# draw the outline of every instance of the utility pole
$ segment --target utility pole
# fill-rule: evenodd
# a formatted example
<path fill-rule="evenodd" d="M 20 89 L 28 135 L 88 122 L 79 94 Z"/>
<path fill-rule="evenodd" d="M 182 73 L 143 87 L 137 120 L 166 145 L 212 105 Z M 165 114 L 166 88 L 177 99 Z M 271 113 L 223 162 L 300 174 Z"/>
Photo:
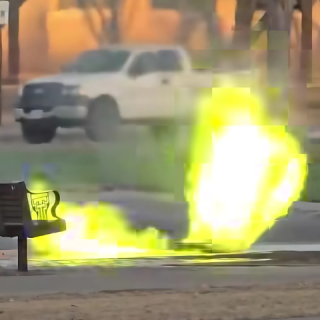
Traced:
<path fill-rule="evenodd" d="M 7 1 L 0 1 L 0 127 L 2 124 L 2 55 L 2 30 L 4 26 L 8 24 L 9 16 L 9 2 Z"/>

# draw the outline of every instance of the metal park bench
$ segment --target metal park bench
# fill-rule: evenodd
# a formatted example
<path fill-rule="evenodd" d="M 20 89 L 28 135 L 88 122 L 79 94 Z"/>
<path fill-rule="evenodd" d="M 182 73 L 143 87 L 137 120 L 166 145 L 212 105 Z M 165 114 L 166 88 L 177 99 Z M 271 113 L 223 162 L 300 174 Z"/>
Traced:
<path fill-rule="evenodd" d="M 66 224 L 65 220 L 59 218 L 56 214 L 56 209 L 60 202 L 60 196 L 57 191 L 32 192 L 28 190 L 24 182 L 17 182 L 15 183 L 0 183 L 0 237 L 18 237 L 18 271 L 28 271 L 27 242 L 27 238 L 33 238 L 51 234 L 61 232 L 66 230 Z M 49 221 L 48 212 L 50 205 L 50 192 L 54 193 L 55 201 L 51 208 L 51 215 L 52 217 Z M 33 221 L 31 212 L 36 212 L 37 219 Z M 30 200 L 32 211 L 29 205 L 28 194 L 30 195 Z"/>

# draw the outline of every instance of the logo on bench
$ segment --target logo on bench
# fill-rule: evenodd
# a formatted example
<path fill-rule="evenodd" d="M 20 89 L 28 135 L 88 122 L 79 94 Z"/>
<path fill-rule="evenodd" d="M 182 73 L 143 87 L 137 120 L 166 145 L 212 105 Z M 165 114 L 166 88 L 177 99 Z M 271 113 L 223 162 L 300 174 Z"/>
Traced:
<path fill-rule="evenodd" d="M 49 193 L 47 192 L 43 192 L 45 193 L 34 194 L 30 194 L 31 200 L 31 204 L 33 209 L 37 214 L 37 219 L 40 220 L 47 220 L 47 213 L 49 206 Z"/>

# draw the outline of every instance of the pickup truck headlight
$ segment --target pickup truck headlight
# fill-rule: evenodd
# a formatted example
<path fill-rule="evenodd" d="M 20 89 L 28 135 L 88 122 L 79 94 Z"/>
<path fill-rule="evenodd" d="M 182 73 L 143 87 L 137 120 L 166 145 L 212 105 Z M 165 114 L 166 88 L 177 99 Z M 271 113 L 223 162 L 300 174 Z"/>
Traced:
<path fill-rule="evenodd" d="M 63 90 L 62 88 L 62 93 L 63 95 L 74 96 L 79 95 L 79 87 L 77 86 L 64 86 Z"/>

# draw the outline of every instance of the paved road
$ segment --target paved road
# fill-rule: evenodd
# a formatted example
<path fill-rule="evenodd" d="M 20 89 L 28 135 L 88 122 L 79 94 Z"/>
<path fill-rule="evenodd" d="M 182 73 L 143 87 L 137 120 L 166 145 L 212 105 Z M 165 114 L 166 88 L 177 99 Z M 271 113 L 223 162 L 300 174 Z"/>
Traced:
<path fill-rule="evenodd" d="M 151 290 L 170 289 L 174 290 L 195 289 L 204 284 L 215 287 L 238 286 L 248 286 L 256 284 L 283 284 L 304 281 L 320 281 L 320 272 L 319 267 L 297 267 L 293 268 L 277 267 L 246 268 L 236 267 L 213 268 L 195 267 L 163 268 L 132 268 L 102 269 L 98 272 L 89 270 L 76 272 L 55 272 L 50 275 L 34 275 L 15 277 L 1 277 L 0 295 L 46 294 L 62 292 L 69 293 L 80 293 L 104 291 L 139 290 Z"/>
<path fill-rule="evenodd" d="M 65 129 L 59 128 L 56 136 L 53 141 L 49 144 L 44 145 L 48 148 L 55 148 L 70 145 L 80 144 L 84 146 L 90 142 L 86 137 L 83 129 L 79 128 Z M 33 147 L 23 141 L 19 124 L 14 122 L 13 118 L 10 116 L 7 124 L 0 126 L 0 144 L 4 146 L 10 144 L 11 147 L 18 147 L 23 146 L 24 148 L 28 148 Z M 116 141 L 131 140 L 136 144 L 137 134 L 145 133 L 148 127 L 142 126 L 135 126 L 130 125 L 124 126 L 118 136 Z M 40 147 L 39 145 L 36 147 Z"/>
<path fill-rule="evenodd" d="M 0 143 L 14 143 L 18 146 L 24 145 L 25 146 L 29 146 L 23 142 L 20 131 L 19 125 L 15 123 L 13 113 L 13 107 L 18 88 L 18 86 L 14 85 L 6 85 L 2 87 L 2 122 L 0 128 Z M 74 129 L 70 130 L 66 129 L 59 129 L 58 133 L 56 137 L 53 142 L 53 147 L 55 147 L 69 143 L 80 142 L 87 142 L 83 130 L 79 129 Z M 124 136 L 126 139 L 132 135 L 132 129 L 130 126 L 129 130 L 124 130 Z M 136 128 L 133 130 L 136 131 Z"/>
<path fill-rule="evenodd" d="M 188 228 L 187 207 L 185 203 L 172 201 L 169 196 L 165 199 L 159 199 L 155 196 L 153 197 L 146 194 L 142 194 L 131 192 L 117 192 L 113 193 L 105 193 L 100 196 L 101 200 L 113 203 L 124 209 L 131 221 L 138 225 L 142 225 L 146 226 L 151 225 L 163 230 L 167 230 L 176 238 L 182 238 L 186 233 Z M 258 241 L 257 245 L 261 246 L 272 244 L 308 244 L 320 243 L 320 204 L 317 204 L 297 202 L 292 208 L 290 215 L 286 218 L 281 220 Z"/>
<path fill-rule="evenodd" d="M 14 123 L 13 113 L 12 111 L 14 103 L 15 98 L 17 93 L 18 87 L 17 85 L 6 85 L 2 87 L 2 126 L 0 126 L 0 142 L 7 142 L 21 144 L 23 143 L 18 125 Z M 81 129 L 69 130 L 62 130 L 60 129 L 58 134 L 54 141 L 54 144 L 57 145 L 74 141 L 85 141 L 86 139 Z M 313 101 L 313 111 L 311 118 L 314 119 L 320 119 L 320 111 L 318 100 L 319 96 L 319 88 L 311 88 L 310 93 L 311 101 Z M 320 126 L 320 120 L 316 124 L 316 128 L 312 129 L 310 133 L 310 138 L 316 140 L 320 140 L 320 129 L 317 128 Z M 124 132 L 124 136 L 127 140 L 132 134 L 132 128 L 128 128 L 130 129 Z"/>
<path fill-rule="evenodd" d="M 163 230 L 168 230 L 177 238 L 184 236 L 187 231 L 187 226 L 188 222 L 187 215 L 187 205 L 182 202 L 176 202 L 169 196 L 162 198 L 142 193 L 128 192 L 101 193 L 100 200 L 113 203 L 125 209 L 130 220 L 139 225 L 151 225 Z M 320 243 L 320 204 L 298 202 L 294 204 L 288 217 L 281 220 L 258 241 L 259 245 L 284 243 L 285 244 L 295 243 L 296 244 L 309 244 Z"/>

